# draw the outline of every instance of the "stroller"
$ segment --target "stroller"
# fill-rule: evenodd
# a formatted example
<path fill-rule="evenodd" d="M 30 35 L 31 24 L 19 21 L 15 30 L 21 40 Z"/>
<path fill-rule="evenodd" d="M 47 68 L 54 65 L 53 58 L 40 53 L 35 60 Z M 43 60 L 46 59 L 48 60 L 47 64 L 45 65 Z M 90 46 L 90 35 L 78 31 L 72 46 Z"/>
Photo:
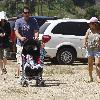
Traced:
<path fill-rule="evenodd" d="M 44 86 L 45 84 L 44 85 L 44 80 L 42 78 L 43 68 L 44 62 L 43 64 L 44 60 L 43 62 L 44 59 L 43 52 L 45 56 L 45 50 L 44 52 L 42 47 L 41 49 L 41 42 L 37 40 L 28 40 L 23 44 L 22 55 L 22 72 L 21 85 L 23 86 L 27 86 L 29 85 L 29 81 L 33 79 L 36 80 L 36 86 Z M 42 51 L 42 56 L 41 54 Z"/>

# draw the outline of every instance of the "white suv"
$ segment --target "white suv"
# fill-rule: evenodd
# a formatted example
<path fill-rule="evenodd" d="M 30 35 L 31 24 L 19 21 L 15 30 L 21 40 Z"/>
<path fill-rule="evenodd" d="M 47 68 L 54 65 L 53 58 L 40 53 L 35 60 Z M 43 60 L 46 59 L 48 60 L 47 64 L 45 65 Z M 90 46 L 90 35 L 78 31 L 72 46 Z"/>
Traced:
<path fill-rule="evenodd" d="M 83 39 L 87 29 L 88 29 L 88 26 L 87 21 L 89 20 L 83 19 L 60 19 L 56 20 L 50 20 L 46 22 L 41 26 L 39 31 L 40 33 L 40 39 L 43 35 L 47 35 L 51 36 L 51 39 L 46 43 L 45 47 L 46 53 L 47 51 L 46 57 L 48 57 L 52 59 L 54 59 L 55 58 L 59 64 L 71 64 L 78 58 L 85 58 L 85 49 L 81 49 L 83 48 Z"/>

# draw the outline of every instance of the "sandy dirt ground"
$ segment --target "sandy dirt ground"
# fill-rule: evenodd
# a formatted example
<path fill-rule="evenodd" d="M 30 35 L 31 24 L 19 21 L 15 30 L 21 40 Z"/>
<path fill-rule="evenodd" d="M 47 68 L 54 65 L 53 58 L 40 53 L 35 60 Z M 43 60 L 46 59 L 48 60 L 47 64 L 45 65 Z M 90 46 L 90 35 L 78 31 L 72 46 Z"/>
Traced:
<path fill-rule="evenodd" d="M 45 64 L 43 74 L 43 78 L 45 81 L 46 86 L 44 87 L 36 87 L 35 84 L 35 80 L 32 81 L 28 87 L 23 87 L 19 84 L 18 83 L 18 78 L 15 78 L 14 73 L 15 75 L 15 70 L 17 66 L 16 62 L 9 60 L 8 62 L 7 69 L 8 73 L 4 75 L 0 75 L 0 100 L 100 100 L 100 85 L 96 80 L 95 66 L 94 65 L 94 69 L 93 73 L 94 81 L 90 83 L 88 81 L 88 75 L 87 66 L 86 64 L 76 63 L 73 65 L 52 65 L 51 63 L 47 62 L 45 62 Z"/>

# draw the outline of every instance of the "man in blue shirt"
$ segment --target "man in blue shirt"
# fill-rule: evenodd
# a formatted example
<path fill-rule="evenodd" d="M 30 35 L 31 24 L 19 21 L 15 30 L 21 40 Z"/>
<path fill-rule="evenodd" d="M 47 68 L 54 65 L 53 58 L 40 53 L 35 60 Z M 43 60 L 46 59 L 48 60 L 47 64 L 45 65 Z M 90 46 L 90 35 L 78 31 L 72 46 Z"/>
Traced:
<path fill-rule="evenodd" d="M 17 44 L 16 45 L 17 49 L 17 53 L 16 57 L 17 59 L 17 63 L 21 65 L 22 64 L 21 55 L 23 43 L 26 39 L 38 39 L 39 33 L 38 34 L 39 27 L 36 19 L 31 17 L 30 16 L 30 9 L 28 7 L 24 7 L 23 10 L 23 14 L 22 12 L 23 17 L 16 20 L 15 25 L 15 29 L 14 27 L 16 38 L 17 36 Z M 17 75 L 19 76 L 19 68 L 18 71 Z"/>

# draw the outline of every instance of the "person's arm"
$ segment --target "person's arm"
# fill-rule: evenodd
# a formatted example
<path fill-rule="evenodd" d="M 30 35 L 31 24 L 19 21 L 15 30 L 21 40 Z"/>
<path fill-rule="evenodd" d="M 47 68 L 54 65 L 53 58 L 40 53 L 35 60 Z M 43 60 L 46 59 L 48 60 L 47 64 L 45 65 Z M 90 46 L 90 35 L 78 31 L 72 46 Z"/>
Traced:
<path fill-rule="evenodd" d="M 89 33 L 87 29 L 86 35 L 85 33 L 83 44 L 83 45 L 85 49 L 88 45 L 88 40 L 87 42 L 88 38 L 88 35 Z"/>
<path fill-rule="evenodd" d="M 11 31 L 10 23 L 9 22 L 5 22 L 4 26 L 2 27 L 0 27 L 0 37 L 6 37 L 6 38 L 10 37 Z"/>
<path fill-rule="evenodd" d="M 4 34 L 2 33 L 4 33 L 2 28 L 0 26 L 0 37 L 4 37 Z"/>
<path fill-rule="evenodd" d="M 18 30 L 15 30 L 15 33 L 16 37 L 22 41 L 26 40 L 26 37 L 22 37 L 19 33 Z"/>
<path fill-rule="evenodd" d="M 39 34 L 38 30 L 34 30 L 34 38 L 37 39 L 38 39 L 39 35 Z"/>
<path fill-rule="evenodd" d="M 19 21 L 16 20 L 15 25 L 15 29 L 14 27 L 16 37 L 22 41 L 26 40 L 26 37 L 22 37 L 19 32 Z"/>
<path fill-rule="evenodd" d="M 6 34 L 0 33 L 0 37 L 4 37 L 5 35 Z"/>
<path fill-rule="evenodd" d="M 11 29 L 10 24 L 11 23 L 7 22 L 5 24 L 5 37 L 10 37 L 11 33 Z"/>
<path fill-rule="evenodd" d="M 98 41 L 99 47 L 100 45 L 100 36 Z"/>
<path fill-rule="evenodd" d="M 96 45 L 99 46 L 100 46 L 100 34 L 97 38 L 96 36 Z"/>
<path fill-rule="evenodd" d="M 37 21 L 34 17 L 33 21 L 34 20 L 33 24 L 34 22 L 34 38 L 37 39 L 38 39 L 39 35 L 39 26 Z"/>

